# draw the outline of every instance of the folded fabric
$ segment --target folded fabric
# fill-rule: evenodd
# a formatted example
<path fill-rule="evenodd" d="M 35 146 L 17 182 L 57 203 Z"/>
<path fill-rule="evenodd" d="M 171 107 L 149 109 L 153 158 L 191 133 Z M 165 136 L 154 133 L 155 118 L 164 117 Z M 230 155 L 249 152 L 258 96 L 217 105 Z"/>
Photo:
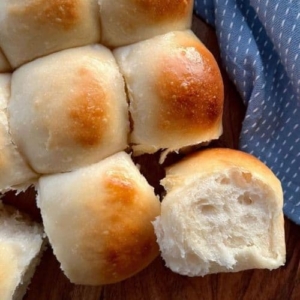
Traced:
<path fill-rule="evenodd" d="M 240 149 L 256 156 L 270 167 L 281 181 L 284 191 L 284 214 L 296 223 L 300 225 L 300 2 L 292 0 L 283 1 L 277 0 L 195 0 L 195 13 L 203 18 L 216 29 L 223 62 L 228 73 L 241 95 L 247 108 L 240 139 Z"/>

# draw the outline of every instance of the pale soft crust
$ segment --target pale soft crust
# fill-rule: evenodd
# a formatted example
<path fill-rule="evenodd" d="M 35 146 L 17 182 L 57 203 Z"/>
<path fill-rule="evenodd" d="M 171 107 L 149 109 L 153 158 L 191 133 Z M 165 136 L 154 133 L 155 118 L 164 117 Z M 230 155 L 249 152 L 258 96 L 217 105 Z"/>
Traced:
<path fill-rule="evenodd" d="M 98 161 L 127 147 L 127 137 L 129 129 L 128 108 L 125 91 L 124 81 L 112 54 L 106 47 L 98 45 L 70 49 L 62 51 L 34 61 L 23 66 L 13 73 L 12 80 L 12 94 L 8 108 L 12 135 L 21 152 L 28 160 L 33 169 L 40 173 L 49 173 L 62 172 L 76 169 Z M 29 73 L 30 81 L 27 80 Z"/>
<path fill-rule="evenodd" d="M 109 0 L 98 0 L 100 7 L 100 12 L 102 27 L 102 43 L 111 47 L 117 47 L 127 45 L 153 37 L 157 35 L 164 34 L 171 31 L 189 29 L 191 26 L 193 2 L 192 0 L 167 0 L 163 1 L 159 0 L 127 0 L 115 1 L 113 2 Z"/>
<path fill-rule="evenodd" d="M 38 187 L 38 204 L 41 209 L 46 233 L 63 270 L 71 282 L 78 284 L 97 285 L 113 283 L 123 280 L 135 274 L 150 264 L 158 254 L 158 249 L 153 227 L 151 223 L 160 213 L 160 203 L 153 190 L 139 172 L 127 154 L 120 152 L 98 163 L 67 174 L 55 175 L 41 177 Z"/>
<path fill-rule="evenodd" d="M 190 30 L 181 32 L 173 32 L 163 35 L 132 45 L 115 49 L 114 54 L 119 64 L 127 85 L 130 102 L 130 111 L 133 122 L 133 131 L 130 138 L 136 153 L 153 152 L 159 149 L 177 150 L 185 147 L 210 141 L 219 137 L 222 132 L 222 121 L 224 94 L 222 78 L 217 64 L 213 56 Z"/>
<path fill-rule="evenodd" d="M 240 151 L 229 149 L 209 149 L 194 154 L 167 169 L 166 176 L 162 181 L 162 185 L 166 188 L 167 193 L 162 203 L 161 214 L 154 223 L 156 233 L 161 252 L 167 266 L 177 273 L 190 276 L 203 276 L 209 274 L 223 272 L 237 272 L 243 270 L 256 268 L 263 269 L 274 269 L 284 265 L 286 252 L 284 232 L 283 203 L 283 194 L 281 184 L 272 171 L 255 157 Z"/>
<path fill-rule="evenodd" d="M 18 150 L 14 144 L 10 135 L 8 122 L 7 111 L 8 100 L 10 96 L 11 75 L 7 74 L 0 74 L 0 193 L 3 193 L 9 190 L 17 189 L 21 189 L 26 187 L 33 183 L 37 177 L 37 174 L 34 173 L 20 154 Z"/>
<path fill-rule="evenodd" d="M 50 0 L 46 1 L 38 0 L 3 0 L 0 4 L 0 37 L 1 45 L 9 61 L 14 68 L 34 59 L 64 49 L 99 42 L 100 38 L 100 21 L 97 2 L 96 0 L 90 0 L 86 1 L 80 0 Z"/>

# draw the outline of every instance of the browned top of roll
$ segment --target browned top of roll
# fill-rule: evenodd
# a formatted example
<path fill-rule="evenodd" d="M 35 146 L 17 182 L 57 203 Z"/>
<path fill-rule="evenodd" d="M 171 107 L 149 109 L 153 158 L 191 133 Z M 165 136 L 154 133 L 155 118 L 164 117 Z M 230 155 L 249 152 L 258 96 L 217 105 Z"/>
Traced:
<path fill-rule="evenodd" d="M 12 4 L 9 7 L 9 13 L 13 16 L 25 17 L 29 17 L 33 19 L 36 23 L 43 24 L 47 23 L 58 27 L 62 29 L 69 29 L 75 25 L 80 18 L 80 11 L 81 5 L 80 1 L 76 0 L 47 0 L 46 2 L 42 0 L 33 0 L 20 5 L 21 4 L 16 5 Z"/>
<path fill-rule="evenodd" d="M 209 128 L 222 117 L 224 93 L 223 83 L 219 68 L 213 56 L 202 43 L 186 37 L 180 44 L 183 50 L 177 56 L 165 55 L 161 60 L 159 77 L 156 82 L 157 86 L 156 88 L 162 100 L 160 114 L 158 124 L 163 130 L 172 131 L 192 132 L 201 128 L 205 131 Z M 200 58 L 189 57 L 196 54 L 190 51 L 198 52 Z"/>
<path fill-rule="evenodd" d="M 75 92 L 67 96 L 68 99 L 66 99 L 68 108 L 66 112 L 64 123 L 65 129 L 64 127 L 63 133 L 61 129 L 62 124 L 56 120 L 45 120 L 50 131 L 56 135 L 56 144 L 63 143 L 63 139 L 67 138 L 64 133 L 68 132 L 69 137 L 78 144 L 84 147 L 96 146 L 102 142 L 103 136 L 108 128 L 107 120 L 109 119 L 109 115 L 106 94 L 93 71 L 85 67 L 82 67 L 77 70 L 78 76 L 75 76 L 74 81 Z"/>
<path fill-rule="evenodd" d="M 152 222 L 160 214 L 160 202 L 154 193 L 154 189 L 149 185 L 132 161 L 129 155 L 124 152 L 120 152 L 92 165 L 72 172 L 41 177 L 39 181 L 39 202 L 46 232 L 62 268 L 69 279 L 75 284 L 94 285 L 110 284 L 129 278 L 149 265 L 159 253 Z"/>
<path fill-rule="evenodd" d="M 168 21 L 174 19 L 183 18 L 188 13 L 191 2 L 191 0 L 167 0 L 163 1 L 159 0 L 130 0 L 135 4 L 136 4 L 138 8 L 145 12 L 147 12 L 146 17 L 156 22 Z"/>
<path fill-rule="evenodd" d="M 119 169 L 101 179 L 101 184 L 104 185 L 106 205 L 99 205 L 99 201 L 90 201 L 86 206 L 87 211 L 93 221 L 91 221 L 82 233 L 82 243 L 79 250 L 83 258 L 94 264 L 98 261 L 99 268 L 98 273 L 99 278 L 95 279 L 107 284 L 119 281 L 136 273 L 148 265 L 150 260 L 157 256 L 158 250 L 153 228 L 150 221 L 157 207 L 153 207 L 149 205 L 153 199 L 153 195 L 142 192 L 140 187 L 135 183 L 134 179 L 129 178 L 125 171 L 120 168 Z M 95 249 L 99 249 L 101 256 Z M 149 218 L 149 222 L 144 221 Z M 106 206 L 110 206 L 108 210 Z"/>

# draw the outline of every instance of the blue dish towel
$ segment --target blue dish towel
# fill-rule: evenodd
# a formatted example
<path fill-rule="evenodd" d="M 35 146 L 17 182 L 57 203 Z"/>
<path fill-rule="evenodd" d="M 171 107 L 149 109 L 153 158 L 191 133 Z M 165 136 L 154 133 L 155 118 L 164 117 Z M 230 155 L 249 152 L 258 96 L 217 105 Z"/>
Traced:
<path fill-rule="evenodd" d="M 240 149 L 250 153 L 257 157 L 269 166 L 281 181 L 284 192 L 284 214 L 296 223 L 300 225 L 300 0 L 195 0 L 195 12 L 210 24 L 214 26 L 218 37 L 222 60 L 228 73 L 241 95 L 247 108 L 240 139 Z"/>

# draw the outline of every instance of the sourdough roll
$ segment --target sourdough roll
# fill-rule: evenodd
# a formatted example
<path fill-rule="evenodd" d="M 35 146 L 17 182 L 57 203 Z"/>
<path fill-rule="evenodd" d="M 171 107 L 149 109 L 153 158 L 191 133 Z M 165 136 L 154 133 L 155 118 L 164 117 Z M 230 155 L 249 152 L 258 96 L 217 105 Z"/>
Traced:
<path fill-rule="evenodd" d="M 121 0 L 117 1 L 105 0 L 98 0 L 100 7 L 100 13 L 102 29 L 102 43 L 111 47 L 117 47 L 130 44 L 172 31 L 189 29 L 191 26 L 192 18 L 193 0 Z"/>
<path fill-rule="evenodd" d="M 43 238 L 44 239 L 42 226 L 32 222 L 27 218 L 11 207 L 5 206 L 0 202 L 0 290 L 1 300 L 21 300 L 26 292 L 27 288 L 34 273 L 35 269 L 39 262 L 44 246 Z"/>
<path fill-rule="evenodd" d="M 0 48 L 0 73 L 4 73 L 9 72 L 11 71 L 11 67 L 4 54 L 2 50 Z"/>
<path fill-rule="evenodd" d="M 150 186 L 126 153 L 120 152 L 96 164 L 69 173 L 44 176 L 40 178 L 38 186 L 38 206 L 40 207 L 46 233 L 63 270 L 70 281 L 76 284 L 95 285 L 109 284 L 123 280 L 135 274 L 147 266 L 159 254 L 153 227 L 151 223 L 160 214 L 160 203 Z"/>
<path fill-rule="evenodd" d="M 0 0 L 0 44 L 9 61 L 14 68 L 34 59 L 64 49 L 96 43 L 100 41 L 100 21 L 99 10 L 97 0 L 49 0 L 45 1 L 39 0 Z"/>
<path fill-rule="evenodd" d="M 8 108 L 11 131 L 14 141 L 35 171 L 39 173 L 52 173 L 69 171 L 93 163 L 97 162 L 101 159 L 126 148 L 129 127 L 127 102 L 123 78 L 112 54 L 108 49 L 100 45 L 92 45 L 62 51 L 36 60 L 25 65 L 14 72 L 12 78 L 12 92 Z"/>
<path fill-rule="evenodd" d="M 174 32 L 163 35 L 132 45 L 115 49 L 114 54 L 126 81 L 130 102 L 130 111 L 133 122 L 133 130 L 130 140 L 136 153 L 150 153 L 162 148 L 172 151 L 218 138 L 222 132 L 223 92 L 222 78 L 217 64 L 213 56 L 192 32 L 188 31 Z"/>
<path fill-rule="evenodd" d="M 161 214 L 154 223 L 156 233 L 161 252 L 167 266 L 177 273 L 190 276 L 203 276 L 210 273 L 227 272 L 235 272 L 248 269 L 257 268 L 275 269 L 285 264 L 285 253 L 284 222 L 282 209 L 283 203 L 283 195 L 280 182 L 268 167 L 251 155 L 236 150 L 224 149 L 212 149 L 199 152 L 172 166 L 167 170 L 167 174 L 162 183 L 167 190 L 167 194 L 162 203 Z"/>
<path fill-rule="evenodd" d="M 20 154 L 16 146 L 13 142 L 11 138 L 10 133 L 8 122 L 7 111 L 8 100 L 10 96 L 11 75 L 7 74 L 0 74 L 0 193 L 3 193 L 9 190 L 15 189 L 18 190 L 24 189 L 30 185 L 36 180 L 37 174 L 33 172 Z"/>

